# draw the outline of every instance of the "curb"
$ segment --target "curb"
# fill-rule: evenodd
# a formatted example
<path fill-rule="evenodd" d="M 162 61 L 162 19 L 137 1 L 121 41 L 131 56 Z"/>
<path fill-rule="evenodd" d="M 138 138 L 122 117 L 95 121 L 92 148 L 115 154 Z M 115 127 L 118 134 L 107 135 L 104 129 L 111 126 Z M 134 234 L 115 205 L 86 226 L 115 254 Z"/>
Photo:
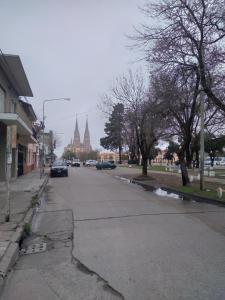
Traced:
<path fill-rule="evenodd" d="M 19 257 L 19 245 L 21 240 L 24 233 L 24 227 L 26 223 L 30 224 L 32 220 L 35 213 L 35 207 L 30 207 L 25 214 L 24 217 L 23 221 L 21 221 L 16 229 L 10 240 L 9 245 L 6 250 L 0 262 L 0 294 L 2 288 L 4 284 L 4 280 L 7 276 L 7 275 L 14 265 L 18 259 Z M 37 194 L 38 199 L 41 197 L 44 191 L 49 179 L 49 178 L 46 174 L 46 176 Z"/>
<path fill-rule="evenodd" d="M 183 192 L 178 191 L 178 190 L 162 186 L 155 186 L 149 185 L 133 179 L 131 179 L 130 182 L 137 185 L 141 186 L 146 189 L 150 188 L 155 189 L 159 188 L 169 193 L 174 193 L 182 197 L 187 198 L 184 200 L 188 200 L 190 197 L 193 201 L 194 200 L 197 202 L 205 203 L 217 205 L 223 207 L 225 207 L 225 202 L 220 201 L 216 199 L 210 198 L 205 198 L 201 196 L 191 194 Z"/>

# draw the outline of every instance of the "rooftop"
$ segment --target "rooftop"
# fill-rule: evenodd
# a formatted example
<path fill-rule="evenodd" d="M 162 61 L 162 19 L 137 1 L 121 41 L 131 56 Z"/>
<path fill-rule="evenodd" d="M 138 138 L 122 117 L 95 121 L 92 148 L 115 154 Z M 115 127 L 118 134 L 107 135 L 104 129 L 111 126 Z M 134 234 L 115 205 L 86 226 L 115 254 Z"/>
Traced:
<path fill-rule="evenodd" d="M 11 84 L 18 94 L 20 96 L 34 97 L 31 89 L 27 78 L 21 61 L 19 56 L 17 55 L 5 54 L 0 54 L 0 67 L 3 71 L 8 80 Z"/>

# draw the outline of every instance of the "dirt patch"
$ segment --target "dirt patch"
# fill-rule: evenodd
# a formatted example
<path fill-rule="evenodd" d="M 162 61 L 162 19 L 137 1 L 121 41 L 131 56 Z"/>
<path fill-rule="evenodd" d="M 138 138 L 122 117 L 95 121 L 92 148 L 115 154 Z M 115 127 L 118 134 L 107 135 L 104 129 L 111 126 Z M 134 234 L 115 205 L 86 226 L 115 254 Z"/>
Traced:
<path fill-rule="evenodd" d="M 120 176 L 129 179 L 139 181 L 143 181 L 147 184 L 154 186 L 161 186 L 173 188 L 177 188 L 181 186 L 182 184 L 182 182 L 180 176 L 168 174 L 163 174 L 151 173 L 151 176 L 148 175 L 147 177 L 139 176 L 138 176 L 135 174 L 125 174 Z"/>
<path fill-rule="evenodd" d="M 132 179 L 138 181 L 151 181 L 155 179 L 151 176 L 144 176 L 140 175 L 140 176 L 133 177 Z"/>
<path fill-rule="evenodd" d="M 155 173 L 151 173 L 151 175 L 147 177 L 145 177 L 145 180 L 141 180 L 142 176 L 137 176 L 137 174 L 128 174 L 120 175 L 123 177 L 131 180 L 144 181 L 146 185 L 147 184 L 148 184 L 152 186 L 158 187 L 158 186 L 171 188 L 178 189 L 182 187 L 182 182 L 181 175 L 173 174 L 165 174 L 167 173 L 161 174 Z M 223 188 L 225 191 L 225 184 L 218 183 L 216 182 L 206 182 L 205 184 L 205 188 L 207 189 L 211 189 L 215 190 L 219 187 Z M 199 183 L 200 182 L 196 181 L 190 184 L 191 187 L 199 187 Z"/>

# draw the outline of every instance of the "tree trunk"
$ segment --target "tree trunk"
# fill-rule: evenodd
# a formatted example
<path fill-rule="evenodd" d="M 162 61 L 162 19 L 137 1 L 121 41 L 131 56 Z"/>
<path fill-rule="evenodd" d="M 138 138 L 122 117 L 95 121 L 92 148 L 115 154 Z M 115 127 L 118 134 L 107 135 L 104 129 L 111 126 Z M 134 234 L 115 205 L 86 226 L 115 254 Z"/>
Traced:
<path fill-rule="evenodd" d="M 122 164 L 122 148 L 120 145 L 119 150 L 119 164 Z"/>
<path fill-rule="evenodd" d="M 177 152 L 180 163 L 181 174 L 182 178 L 182 182 L 183 186 L 185 186 L 189 184 L 190 183 L 187 170 L 185 159 L 185 152 L 184 148 L 181 148 L 179 152 L 178 153 Z"/>
<path fill-rule="evenodd" d="M 142 156 L 142 175 L 147 177 L 147 170 L 148 162 L 148 158 L 146 158 Z"/>
<path fill-rule="evenodd" d="M 140 150 L 138 148 L 137 153 L 137 165 L 140 165 Z"/>
<path fill-rule="evenodd" d="M 188 168 L 192 168 L 192 155 L 190 149 L 190 140 L 192 140 L 188 138 L 187 142 L 186 143 L 185 149 L 186 159 L 186 163 Z"/>
<path fill-rule="evenodd" d="M 188 175 L 187 168 L 185 162 L 185 161 L 181 162 L 180 163 L 180 167 L 181 171 L 182 181 L 183 186 L 185 186 L 189 184 L 190 183 Z"/>
<path fill-rule="evenodd" d="M 200 163 L 199 162 L 199 151 L 194 152 L 196 153 L 196 161 L 195 159 L 196 164 L 195 167 L 198 168 L 199 168 Z"/>

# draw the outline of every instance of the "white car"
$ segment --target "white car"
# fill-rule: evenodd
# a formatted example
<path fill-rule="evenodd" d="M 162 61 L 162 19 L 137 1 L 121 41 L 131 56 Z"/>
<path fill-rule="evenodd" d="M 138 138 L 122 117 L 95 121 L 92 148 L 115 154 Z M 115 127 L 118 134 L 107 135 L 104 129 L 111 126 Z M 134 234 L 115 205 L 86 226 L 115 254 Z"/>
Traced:
<path fill-rule="evenodd" d="M 225 166 L 225 160 L 221 160 L 219 165 L 221 166 Z"/>
<path fill-rule="evenodd" d="M 95 160 L 87 160 L 85 164 L 87 166 L 96 166 L 97 163 L 99 163 Z"/>
<path fill-rule="evenodd" d="M 204 161 L 204 165 L 211 165 L 211 161 L 212 160 L 208 159 Z"/>

